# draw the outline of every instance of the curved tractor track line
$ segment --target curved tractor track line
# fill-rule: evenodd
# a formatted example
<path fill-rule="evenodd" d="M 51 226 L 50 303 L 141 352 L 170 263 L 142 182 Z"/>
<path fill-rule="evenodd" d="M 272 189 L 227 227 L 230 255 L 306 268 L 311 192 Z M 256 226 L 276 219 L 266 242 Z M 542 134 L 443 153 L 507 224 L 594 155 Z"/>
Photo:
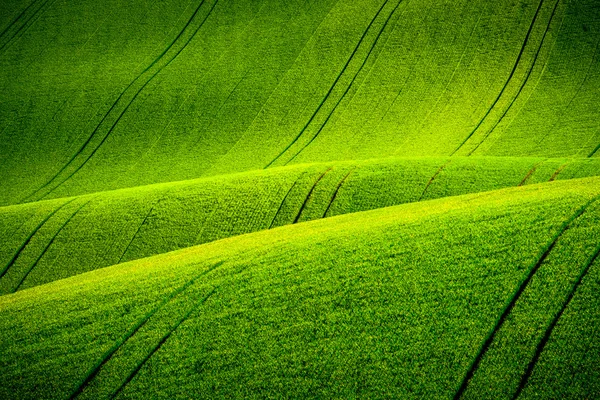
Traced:
<path fill-rule="evenodd" d="M 536 351 L 520 381 L 519 385 L 512 399 L 517 399 L 525 387 L 552 333 L 555 327 L 569 305 L 575 294 L 578 288 L 600 254 L 600 246 L 597 246 L 592 256 L 591 256 L 575 282 L 572 286 L 564 303 L 559 311 L 548 326 L 543 337 L 538 344 L 536 348 Z"/>
<path fill-rule="evenodd" d="M 555 4 L 548 23 L 541 40 L 533 60 L 524 79 L 519 88 L 516 94 L 511 101 L 506 109 L 502 114 L 500 118 L 493 126 L 485 135 L 483 139 L 468 153 L 469 156 L 473 154 L 494 131 L 502 121 L 511 109 L 514 104 L 521 94 L 524 88 L 527 84 L 532 73 L 536 65 L 539 54 L 540 54 L 549 31 L 555 16 L 556 11 L 561 0 L 557 0 Z"/>
<path fill-rule="evenodd" d="M 278 209 L 276 212 L 268 229 L 272 229 L 277 218 L 290 194 L 299 181 L 303 174 L 298 178 L 296 179 L 287 192 L 282 200 Z"/>
<path fill-rule="evenodd" d="M 451 156 L 455 155 L 475 133 L 482 125 L 501 98 L 507 88 L 515 73 L 523 55 L 538 17 L 543 4 L 545 0 L 541 0 L 531 23 L 513 67 L 507 79 L 496 98 L 486 112 L 479 122 L 475 127 L 460 144 L 450 155 Z"/>
<path fill-rule="evenodd" d="M 13 293 L 17 292 L 21 287 L 25 281 L 52 245 L 57 237 L 62 231 L 79 212 L 92 200 L 89 200 L 83 204 L 62 224 L 46 246 L 28 270 L 21 279 L 17 285 L 13 290 Z"/>
<path fill-rule="evenodd" d="M 21 33 L 25 33 L 28 29 L 37 19 L 34 20 L 34 18 L 41 16 L 41 12 L 48 4 L 52 5 L 56 0 L 45 0 L 40 7 L 35 10 L 32 15 L 28 18 L 19 26 L 15 28 L 16 30 L 12 35 L 5 40 L 5 37 L 10 35 L 9 30 L 17 24 L 25 15 L 30 8 L 39 1 L 34 1 L 22 11 L 16 19 L 12 21 L 10 25 L 0 34 L 0 52 L 4 51 L 7 48 L 13 43 L 15 38 Z"/>
<path fill-rule="evenodd" d="M 149 319 L 165 306 L 174 298 L 183 292 L 192 285 L 199 279 L 213 271 L 224 263 L 223 261 L 219 261 L 204 271 L 197 275 L 177 289 L 170 293 L 163 301 L 138 321 L 138 323 L 122 336 L 108 351 L 104 353 L 99 361 L 89 370 L 87 372 L 83 380 L 79 383 L 77 387 L 69 397 L 72 400 L 78 397 L 85 389 L 89 384 L 97 375 L 103 367 L 121 347 L 124 344 L 132 337 L 146 324 Z"/>
<path fill-rule="evenodd" d="M 326 218 L 327 214 L 337 197 L 338 193 L 350 175 L 356 170 L 357 166 L 355 166 L 346 174 L 338 184 L 332 197 L 324 213 L 323 214 L 322 218 Z"/>
<path fill-rule="evenodd" d="M 362 71 L 379 41 L 384 31 L 387 27 L 391 19 L 403 1 L 400 0 L 391 12 L 379 32 L 361 65 L 342 95 L 338 100 L 314 136 L 297 152 L 284 164 L 286 165 L 294 159 L 312 143 L 322 131 L 327 124 L 339 105 L 343 101 L 350 90 L 353 86 L 358 76 Z"/>
<path fill-rule="evenodd" d="M 145 224 L 152 213 L 156 206 L 158 206 L 158 202 L 157 204 L 153 205 L 150 209 L 146 214 L 140 225 L 138 227 L 119 259 L 117 263 L 119 265 L 122 261 L 127 252 L 139 233 L 141 229 Z"/>
<path fill-rule="evenodd" d="M 0 280 L 14 264 L 22 252 L 29 243 L 33 237 L 45 223 L 57 213 L 57 212 L 70 203 L 76 200 L 76 197 L 62 204 L 43 219 L 34 229 L 28 236 L 18 249 L 11 259 L 5 266 L 0 274 Z"/>
<path fill-rule="evenodd" d="M 499 330 L 533 277 L 551 252 L 562 235 L 571 225 L 576 220 L 582 215 L 589 206 L 600 198 L 600 196 L 596 196 L 590 200 L 581 207 L 566 221 L 561 226 L 558 231 L 546 246 L 538 260 L 527 270 L 526 275 L 510 298 L 492 329 L 488 334 L 480 348 L 475 358 L 470 366 L 453 398 L 455 400 L 460 399 L 483 358 Z"/>
<path fill-rule="evenodd" d="M 159 341 L 148 354 L 134 369 L 116 391 L 109 397 L 112 399 L 116 398 L 122 391 L 133 379 L 141 369 L 172 335 L 179 327 L 184 322 L 217 291 L 217 287 L 214 287 L 207 295 L 203 297 L 181 318 L 173 326 Z"/>
<path fill-rule="evenodd" d="M 571 162 L 572 161 L 568 161 L 560 166 L 553 174 L 549 179 L 548 182 L 550 182 L 555 181 L 558 176 Z"/>
<path fill-rule="evenodd" d="M 0 40 L 4 40 L 5 35 L 7 35 L 8 31 L 20 20 L 23 18 L 23 17 L 32 6 L 36 3 L 37 3 L 37 0 L 34 0 L 24 9 L 20 12 L 18 16 L 13 19 L 10 23 L 0 34 Z"/>
<path fill-rule="evenodd" d="M 323 172 L 315 182 L 308 193 L 298 213 L 293 222 L 293 224 L 299 223 L 298 222 L 302 214 L 306 207 L 308 202 L 317 186 L 322 179 L 333 169 L 333 167 L 329 167 L 325 172 Z"/>
<path fill-rule="evenodd" d="M 440 173 L 449 165 L 452 160 L 450 159 L 447 161 L 441 166 L 438 169 L 432 176 L 427 183 L 422 193 L 417 201 L 422 201 L 426 193 L 430 186 Z"/>
<path fill-rule="evenodd" d="M 545 160 L 542 160 L 533 165 L 532 167 L 527 173 L 522 180 L 517 186 L 519 187 L 524 185 L 527 181 L 535 172 L 540 165 L 544 163 L 547 159 L 543 159 Z"/>
<path fill-rule="evenodd" d="M 288 151 L 291 147 L 302 135 L 310 125 L 325 103 L 329 98 L 342 76 L 353 59 L 375 21 L 381 13 L 386 5 L 388 4 L 389 0 L 385 0 L 363 33 L 357 44 L 340 72 L 337 76 L 332 85 L 317 107 L 308 121 L 294 139 L 270 162 L 264 167 L 265 169 L 271 166 L 284 154 Z"/>
<path fill-rule="evenodd" d="M 151 64 L 147 67 L 123 90 L 96 127 L 92 133 L 79 149 L 63 167 L 45 184 L 23 200 L 26 201 L 32 198 L 58 180 L 60 175 L 80 156 L 100 130 L 105 125 L 105 121 L 115 113 L 119 113 L 115 120 L 110 127 L 100 142 L 91 152 L 79 166 L 65 178 L 56 184 L 46 193 L 36 199 L 38 200 L 50 194 L 77 173 L 95 154 L 106 141 L 117 125 L 141 92 L 160 72 L 174 61 L 188 45 L 211 15 L 219 0 L 215 1 L 207 14 L 181 48 L 170 58 L 163 65 L 159 65 L 156 70 L 142 85 L 133 95 L 121 111 L 116 110 L 124 98 L 132 89 L 135 84 L 139 81 L 160 61 L 166 56 L 188 29 L 200 11 L 206 0 L 202 0 L 186 24 L 176 37 Z"/>

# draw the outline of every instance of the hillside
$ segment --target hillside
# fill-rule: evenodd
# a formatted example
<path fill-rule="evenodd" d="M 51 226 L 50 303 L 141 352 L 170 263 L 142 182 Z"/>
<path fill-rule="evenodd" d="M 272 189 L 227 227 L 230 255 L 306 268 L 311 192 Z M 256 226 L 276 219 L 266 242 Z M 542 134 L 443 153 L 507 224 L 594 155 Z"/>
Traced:
<path fill-rule="evenodd" d="M 600 0 L 163 0 L 159 1 L 5 0 L 0 9 L 0 398 L 30 399 L 125 398 L 600 398 L 600 274 Z"/>

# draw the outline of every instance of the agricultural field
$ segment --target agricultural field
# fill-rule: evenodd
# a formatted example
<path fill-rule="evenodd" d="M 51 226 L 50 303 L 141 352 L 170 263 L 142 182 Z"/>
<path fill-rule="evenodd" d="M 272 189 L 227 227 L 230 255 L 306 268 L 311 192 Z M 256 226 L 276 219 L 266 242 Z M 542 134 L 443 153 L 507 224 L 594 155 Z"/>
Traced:
<path fill-rule="evenodd" d="M 600 0 L 130 0 L 2 0 L 0 12 L 0 399 L 308 398 L 591 399 L 600 397 Z"/>

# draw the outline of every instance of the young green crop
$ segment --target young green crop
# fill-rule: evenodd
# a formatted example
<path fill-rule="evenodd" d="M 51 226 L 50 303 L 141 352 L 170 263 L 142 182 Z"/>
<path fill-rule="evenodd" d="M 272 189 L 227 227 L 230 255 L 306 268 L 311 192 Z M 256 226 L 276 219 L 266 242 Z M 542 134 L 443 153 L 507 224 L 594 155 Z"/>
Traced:
<path fill-rule="evenodd" d="M 64 398 L 74 395 L 91 398 L 116 394 L 120 397 L 177 396 L 243 397 L 281 395 L 288 397 L 451 397 L 459 388 L 461 381 L 508 303 L 517 302 L 499 331 L 508 333 L 524 309 L 525 301 L 564 302 L 564 295 L 547 298 L 538 283 L 554 266 L 541 265 L 519 299 L 513 294 L 533 268 L 545 259 L 553 263 L 576 250 L 590 256 L 598 246 L 594 241 L 578 243 L 572 239 L 598 234 L 598 177 L 421 202 L 343 216 L 244 235 L 99 270 L 10 295 L 0 297 L 0 324 L 4 339 L 0 344 L 0 396 Z M 577 262 L 555 277 L 555 285 L 567 289 L 582 266 Z M 539 305 L 539 314 L 532 314 L 543 329 L 556 312 Z M 519 374 L 510 359 L 501 358 L 491 366 Z M 541 390 L 560 396 L 570 389 L 550 384 Z M 551 334 L 547 349 L 555 352 L 562 342 L 555 342 Z M 573 305 L 593 300 L 584 296 L 575 293 Z M 586 367 L 576 359 L 569 360 L 572 369 Z M 585 397 L 595 392 L 595 383 L 582 391 Z M 520 343 L 506 342 L 505 346 L 519 349 Z M 480 372 L 485 373 L 486 362 L 479 363 Z M 532 339 L 529 349 L 535 349 L 537 339 Z M 593 283 L 588 276 L 581 288 Z M 533 368 L 532 383 L 539 372 Z"/>

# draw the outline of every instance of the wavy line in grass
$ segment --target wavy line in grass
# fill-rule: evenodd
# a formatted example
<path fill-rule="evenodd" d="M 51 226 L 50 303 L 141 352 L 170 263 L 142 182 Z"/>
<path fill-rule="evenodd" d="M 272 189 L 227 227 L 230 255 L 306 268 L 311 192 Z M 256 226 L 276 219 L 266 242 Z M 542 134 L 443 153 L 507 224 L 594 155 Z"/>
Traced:
<path fill-rule="evenodd" d="M 13 265 L 16 261 L 22 252 L 29 243 L 33 237 L 45 223 L 61 209 L 68 204 L 72 202 L 77 199 L 74 198 L 62 204 L 48 215 L 38 224 L 21 245 L 13 256 L 8 262 L 0 273 L 0 278 L 4 277 L 4 276 Z"/>
<path fill-rule="evenodd" d="M 109 350 L 102 355 L 100 360 L 91 368 L 86 373 L 85 377 L 77 386 L 77 387 L 69 397 L 72 400 L 79 396 L 88 385 L 97 375 L 101 369 L 112 357 L 118 349 L 141 329 L 153 315 L 154 315 L 174 298 L 183 292 L 197 281 L 197 280 L 211 272 L 223 264 L 223 261 L 219 261 L 209 268 L 201 273 L 197 275 L 180 287 L 172 292 L 159 304 L 148 313 L 135 325 L 118 340 L 113 345 Z"/>
<path fill-rule="evenodd" d="M 8 32 L 26 13 L 38 0 L 33 0 L 26 8 L 21 11 L 17 17 L 13 19 L 9 25 L 0 33 L 0 40 L 3 40 L 5 36 Z M 7 40 L 10 41 L 11 39 Z"/>
<path fill-rule="evenodd" d="M 313 137 L 285 163 L 286 165 L 290 162 L 312 143 L 322 131 L 329 121 L 335 111 L 339 105 L 344 99 L 348 93 L 369 59 L 385 29 L 388 25 L 392 17 L 402 2 L 402 0 L 400 0 L 394 8 L 386 20 L 369 50 L 361 65 L 342 95 L 338 100 L 330 112 Z"/>
<path fill-rule="evenodd" d="M 322 218 L 326 218 L 327 214 L 337 197 L 339 191 L 344 184 L 345 182 L 348 178 L 354 171 L 357 167 L 355 165 L 342 179 L 338 184 L 333 195 L 324 213 Z"/>
<path fill-rule="evenodd" d="M 230 153 L 233 148 L 246 135 L 257 119 L 261 113 L 277 91 L 278 88 L 285 82 L 285 78 L 290 74 L 293 68 L 289 68 L 285 73 L 271 92 L 259 110 L 255 115 L 252 120 L 231 148 L 224 154 L 220 156 L 219 160 L 223 158 Z M 312 32 L 308 39 L 305 41 L 304 45 L 300 50 L 294 60 L 290 65 L 293 67 L 300 58 L 304 50 L 308 45 L 316 33 L 320 28 L 323 23 L 331 13 L 340 0 L 335 0 L 333 4 L 325 16 L 321 20 L 317 26 Z M 277 121 L 279 125 L 284 118 L 283 117 Z"/>
<path fill-rule="evenodd" d="M 479 122 L 475 127 L 460 144 L 450 155 L 452 156 L 458 152 L 462 147 L 474 134 L 480 127 L 487 118 L 498 102 L 507 88 L 515 73 L 518 66 L 523 55 L 534 27 L 543 4 L 545 0 L 540 0 L 539 4 L 529 28 L 514 65 L 507 79 L 496 98 L 486 112 Z"/>
<path fill-rule="evenodd" d="M 389 0 L 385 0 L 363 33 L 353 51 L 326 94 L 321 101 L 312 115 L 302 129 L 297 135 L 272 161 L 267 164 L 264 168 L 268 168 L 282 156 L 302 135 L 312 122 L 331 94 L 357 52 L 364 40 L 373 24 L 384 8 L 387 4 Z"/>
<path fill-rule="evenodd" d="M 180 326 L 184 322 L 190 317 L 192 313 L 205 303 L 216 291 L 218 287 L 214 287 L 207 295 L 202 298 L 181 318 L 174 325 L 160 340 L 152 349 L 149 353 L 134 369 L 116 391 L 112 394 L 110 398 L 113 399 L 129 384 L 142 368 L 149 360 L 162 346 Z"/>
<path fill-rule="evenodd" d="M 151 214 L 154 209 L 158 204 L 157 202 L 157 204 L 152 206 L 145 216 L 141 223 L 138 227 L 125 249 L 121 255 L 117 263 L 118 264 L 120 264 L 123 258 L 129 249 L 134 240 L 135 240 L 141 229 L 144 226 Z"/>
<path fill-rule="evenodd" d="M 39 8 L 33 12 L 33 13 L 22 25 L 17 28 L 16 32 L 1 45 L 0 46 L 0 52 L 9 46 L 21 31 L 24 33 L 35 22 L 34 18 L 41 15 L 40 12 L 45 8 L 48 3 L 54 3 L 55 0 L 45 0 Z M 15 25 L 18 21 L 22 19 L 27 10 L 34 5 L 37 1 L 34 1 L 8 26 L 2 33 L 1 37 L 8 33 L 9 29 Z"/>
<path fill-rule="evenodd" d="M 523 186 L 527 181 L 533 174 L 541 164 L 542 164 L 547 160 L 545 159 L 542 160 L 534 164 L 530 170 L 527 173 L 522 180 L 517 186 Z"/>
<path fill-rule="evenodd" d="M 297 179 L 296 179 L 287 192 L 281 202 L 275 214 L 269 227 L 269 229 L 272 229 L 277 218 L 290 194 L 304 173 Z"/>
<path fill-rule="evenodd" d="M 527 84 L 537 62 L 538 57 L 542 49 L 548 33 L 556 12 L 560 0 L 557 0 L 555 4 L 549 20 L 533 60 L 522 83 L 521 84 L 516 94 L 512 99 L 505 111 L 502 114 L 500 118 L 484 136 L 482 140 L 467 154 L 472 155 L 481 145 L 494 131 L 510 110 L 514 104 L 521 94 L 524 88 Z"/>
<path fill-rule="evenodd" d="M 568 161 L 560 166 L 553 174 L 549 179 L 548 182 L 550 182 L 555 181 L 558 176 L 571 161 Z"/>
<path fill-rule="evenodd" d="M 417 201 L 422 201 L 426 193 L 430 186 L 437 177 L 445 168 L 451 161 L 453 160 L 449 159 L 441 166 L 438 169 L 432 176 L 427 183 L 422 193 Z"/>
<path fill-rule="evenodd" d="M 333 167 L 329 167 L 326 171 L 321 174 L 315 182 L 308 193 L 298 213 L 293 222 L 293 224 L 296 224 L 299 220 L 307 204 L 318 184 L 328 172 L 332 170 Z"/>
<path fill-rule="evenodd" d="M 597 246 L 592 256 L 588 260 L 585 266 L 572 286 L 564 303 L 559 311 L 548 326 L 543 337 L 538 344 L 534 355 L 521 379 L 516 392 L 513 397 L 513 399 L 517 399 L 526 385 L 553 331 L 555 327 L 573 298 L 579 286 L 600 254 L 600 246 Z"/>
<path fill-rule="evenodd" d="M 486 352 L 509 314 L 533 277 L 555 246 L 557 242 L 562 235 L 576 219 L 578 219 L 593 202 L 597 201 L 600 196 L 596 196 L 580 207 L 568 220 L 562 224 L 557 232 L 543 250 L 541 255 L 538 259 L 528 270 L 524 278 L 519 284 L 515 292 L 512 294 L 492 329 L 488 334 L 478 351 L 475 358 L 470 366 L 453 398 L 456 400 L 460 399 L 467 387 L 470 380 L 473 376 Z"/>
<path fill-rule="evenodd" d="M 45 184 L 33 193 L 25 198 L 24 200 L 30 199 L 46 188 L 60 176 L 76 159 L 87 147 L 103 125 L 109 116 L 111 116 L 123 98 L 133 86 L 137 82 L 172 49 L 175 44 L 182 36 L 198 14 L 205 0 L 202 0 L 184 27 L 177 36 L 153 62 L 147 67 L 123 90 L 96 127 L 92 133 L 71 159 Z M 141 92 L 161 71 L 172 63 L 187 46 L 204 24 L 220 0 L 216 0 L 205 17 L 185 43 L 164 65 L 158 67 L 149 79 L 139 88 L 111 126 L 108 131 L 100 142 L 92 151 L 88 157 L 71 173 L 64 179 L 52 188 L 45 194 L 40 197 L 41 199 L 51 193 L 57 188 L 73 176 L 90 160 L 97 151 L 105 142 L 123 116 Z"/>
<path fill-rule="evenodd" d="M 52 245 L 57 237 L 62 231 L 77 214 L 92 200 L 90 199 L 79 207 L 59 228 L 48 243 L 40 254 L 29 269 L 24 275 L 15 288 L 14 287 L 13 293 L 19 290 L 27 278 L 31 273 L 48 250 Z"/>

